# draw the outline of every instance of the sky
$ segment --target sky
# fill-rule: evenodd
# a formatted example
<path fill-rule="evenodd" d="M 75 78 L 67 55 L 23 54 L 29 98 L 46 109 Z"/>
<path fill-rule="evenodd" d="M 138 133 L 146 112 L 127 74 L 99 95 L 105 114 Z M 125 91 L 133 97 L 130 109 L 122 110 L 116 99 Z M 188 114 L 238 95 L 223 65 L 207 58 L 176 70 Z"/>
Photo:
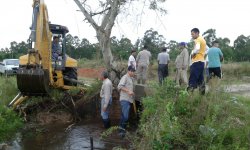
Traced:
<path fill-rule="evenodd" d="M 201 33 L 202 33 L 211 28 L 216 29 L 216 33 L 217 37 L 228 37 L 231 41 L 231 46 L 236 38 L 242 34 L 246 36 L 250 36 L 250 22 L 247 17 L 250 13 L 250 0 L 169 0 L 163 5 L 167 10 L 167 15 L 162 15 L 158 12 L 147 10 L 142 11 L 143 3 L 136 6 L 130 7 L 130 13 L 125 15 L 120 15 L 117 19 L 114 27 L 112 31 L 112 36 L 115 36 L 119 39 L 124 36 L 130 39 L 134 43 L 138 38 L 142 38 L 146 30 L 152 28 L 165 37 L 167 42 L 170 40 L 174 40 L 178 42 L 187 42 L 191 40 L 190 30 L 195 27 L 199 28 Z M 33 0 L 0 0 L 0 12 L 1 16 L 0 31 L 0 48 L 10 47 L 10 42 L 14 41 L 19 42 L 27 40 L 30 34 L 29 28 L 31 24 L 32 12 L 32 4 Z M 77 7 L 73 0 L 44 0 L 48 8 L 49 19 L 52 23 L 64 25 L 68 27 L 71 35 L 80 37 L 80 39 L 84 38 L 88 39 L 91 43 L 97 43 L 95 31 L 87 22 L 83 21 L 84 17 L 82 13 L 78 11 Z"/>

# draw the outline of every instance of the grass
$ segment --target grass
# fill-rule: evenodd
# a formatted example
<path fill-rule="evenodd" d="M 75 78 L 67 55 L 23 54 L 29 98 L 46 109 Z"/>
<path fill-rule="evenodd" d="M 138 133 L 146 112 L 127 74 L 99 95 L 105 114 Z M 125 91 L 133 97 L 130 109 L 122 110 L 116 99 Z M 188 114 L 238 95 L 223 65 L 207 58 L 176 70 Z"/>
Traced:
<path fill-rule="evenodd" d="M 176 87 L 174 82 L 169 80 L 162 86 L 158 86 L 158 84 L 153 84 L 154 94 L 143 99 L 143 103 L 144 109 L 140 123 L 137 145 L 136 149 L 250 149 L 250 141 L 249 137 L 250 133 L 250 103 L 247 98 L 239 97 L 235 97 L 230 94 L 221 92 L 211 92 L 203 96 L 195 92 L 191 94 L 187 93 L 184 89 Z"/>
<path fill-rule="evenodd" d="M 0 88 L 0 105 L 7 105 L 18 93 L 18 91 L 16 83 L 16 77 L 14 76 L 9 77 L 1 76 L 0 79 L 0 85 L 3 85 Z"/>
<path fill-rule="evenodd" d="M 23 126 L 23 122 L 21 118 L 13 110 L 6 107 L 7 104 L 16 96 L 18 92 L 16 84 L 16 80 L 14 76 L 12 77 L 7 77 L 7 78 L 2 76 L 1 78 L 0 76 L 0 84 L 2 85 L 0 88 L 0 131 L 0 142 L 2 142 L 12 137 L 17 131 L 19 129 Z"/>

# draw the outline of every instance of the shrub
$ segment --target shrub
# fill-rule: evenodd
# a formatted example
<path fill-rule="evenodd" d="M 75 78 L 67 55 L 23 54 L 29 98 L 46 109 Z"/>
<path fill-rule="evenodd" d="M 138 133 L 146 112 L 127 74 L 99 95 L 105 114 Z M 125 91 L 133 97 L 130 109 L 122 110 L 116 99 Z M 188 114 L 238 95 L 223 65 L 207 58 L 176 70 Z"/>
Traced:
<path fill-rule="evenodd" d="M 217 91 L 202 96 L 195 92 L 191 94 L 187 93 L 184 89 L 176 87 L 173 81 L 166 81 L 163 86 L 153 85 L 154 94 L 143 99 L 144 110 L 140 122 L 139 133 L 140 139 L 137 143 L 137 149 L 250 149 L 250 143 L 249 138 L 250 134 L 250 103 L 243 98 L 234 98 L 229 94 L 222 93 Z"/>

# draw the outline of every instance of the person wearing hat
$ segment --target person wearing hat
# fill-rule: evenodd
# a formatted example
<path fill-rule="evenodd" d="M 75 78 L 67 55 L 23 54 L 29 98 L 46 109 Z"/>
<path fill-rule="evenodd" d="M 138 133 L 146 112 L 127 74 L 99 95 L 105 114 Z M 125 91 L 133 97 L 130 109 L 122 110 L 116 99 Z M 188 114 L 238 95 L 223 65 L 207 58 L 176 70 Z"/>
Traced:
<path fill-rule="evenodd" d="M 128 67 L 131 66 L 133 66 L 135 69 L 136 71 L 136 62 L 135 58 L 136 54 L 136 50 L 131 50 L 131 54 L 128 61 Z"/>
<path fill-rule="evenodd" d="M 189 61 L 189 57 L 188 50 L 186 48 L 186 44 L 185 42 L 181 42 L 180 44 L 179 42 L 179 45 L 181 52 L 177 57 L 175 62 L 176 68 L 176 75 L 175 80 L 176 78 L 176 83 L 177 85 L 181 85 L 182 81 L 185 85 L 188 85 L 187 72 Z"/>
<path fill-rule="evenodd" d="M 120 93 L 120 99 L 119 97 L 121 109 L 121 115 L 119 127 L 120 128 L 119 133 L 122 137 L 123 136 L 125 135 L 125 131 L 128 119 L 129 119 L 130 105 L 132 103 L 133 103 L 134 94 L 133 90 L 133 78 L 135 73 L 135 69 L 133 66 L 129 66 L 127 72 L 121 79 L 117 87 Z"/>
<path fill-rule="evenodd" d="M 113 88 L 112 83 L 108 78 L 108 73 L 107 71 L 103 71 L 101 75 L 101 79 L 103 82 L 100 93 L 101 101 L 101 115 L 103 122 L 104 126 L 106 129 L 110 127 L 109 111 L 112 101 L 112 94 Z"/>
<path fill-rule="evenodd" d="M 166 48 L 162 48 L 162 52 L 158 54 L 157 60 L 158 62 L 158 74 L 159 82 L 162 86 L 164 80 L 168 75 L 168 65 L 170 61 L 170 58 Z"/>

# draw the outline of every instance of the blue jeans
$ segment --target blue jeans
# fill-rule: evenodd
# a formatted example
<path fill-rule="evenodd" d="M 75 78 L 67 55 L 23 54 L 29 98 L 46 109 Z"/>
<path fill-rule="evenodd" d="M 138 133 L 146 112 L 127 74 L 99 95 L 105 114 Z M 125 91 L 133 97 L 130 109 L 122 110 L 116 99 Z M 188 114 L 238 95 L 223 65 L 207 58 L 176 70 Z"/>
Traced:
<path fill-rule="evenodd" d="M 122 129 L 125 129 L 127 124 L 127 122 L 129 118 L 130 106 L 130 102 L 125 100 L 121 100 L 120 102 L 121 110 L 120 126 Z"/>
<path fill-rule="evenodd" d="M 101 103 L 101 115 L 102 119 L 109 119 L 109 112 L 112 102 L 112 96 L 109 101 L 109 103 L 105 112 L 103 112 L 103 107 L 105 102 L 104 98 L 102 98 Z"/>
<path fill-rule="evenodd" d="M 203 73 L 204 69 L 204 62 L 197 62 L 193 63 L 190 67 L 190 72 L 189 83 L 189 87 L 196 88 L 198 88 L 196 87 L 202 85 L 204 81 L 204 77 Z"/>

